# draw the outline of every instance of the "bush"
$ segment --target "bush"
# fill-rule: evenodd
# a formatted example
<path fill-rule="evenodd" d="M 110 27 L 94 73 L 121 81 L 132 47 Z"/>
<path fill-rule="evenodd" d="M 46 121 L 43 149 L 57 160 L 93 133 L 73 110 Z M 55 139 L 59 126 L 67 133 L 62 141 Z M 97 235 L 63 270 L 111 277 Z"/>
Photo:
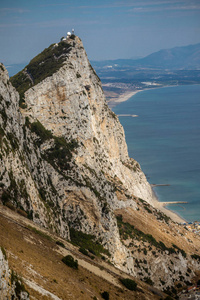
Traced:
<path fill-rule="evenodd" d="M 12 270 L 11 275 L 11 284 L 15 284 L 15 291 L 17 298 L 17 299 L 21 299 L 21 292 L 26 292 L 29 296 L 29 294 L 26 290 L 23 282 L 21 278 L 19 278 L 17 274 Z"/>
<path fill-rule="evenodd" d="M 80 252 L 85 255 L 88 256 L 89 255 L 87 250 L 85 248 L 81 247 L 79 248 L 79 252 Z"/>
<path fill-rule="evenodd" d="M 64 248 L 65 248 L 65 246 L 62 242 L 58 241 L 56 241 L 56 244 Z"/>
<path fill-rule="evenodd" d="M 3 191 L 2 197 L 2 201 L 5 206 L 6 202 L 8 202 L 10 199 L 10 195 L 7 193 L 9 192 Z"/>
<path fill-rule="evenodd" d="M 199 260 L 200 262 L 200 256 L 196 254 L 191 255 L 191 258 L 194 259 Z"/>
<path fill-rule="evenodd" d="M 101 256 L 101 254 L 105 254 L 109 256 L 111 256 L 110 255 L 109 251 L 102 246 L 98 241 L 95 241 L 95 236 L 91 235 L 92 234 L 87 234 L 80 231 L 76 231 L 75 229 L 71 228 L 70 229 L 70 234 L 71 242 L 75 245 L 88 250 L 91 253 L 97 256 Z"/>
<path fill-rule="evenodd" d="M 145 282 L 150 285 L 153 286 L 153 281 L 148 277 L 147 276 L 144 280 L 144 282 Z"/>
<path fill-rule="evenodd" d="M 122 278 L 121 280 L 120 278 L 120 282 L 128 289 L 134 291 L 136 291 L 137 287 L 137 283 L 133 280 L 128 278 Z"/>
<path fill-rule="evenodd" d="M 105 292 L 101 293 L 102 298 L 106 300 L 109 300 L 109 293 L 107 291 L 103 291 Z"/>
<path fill-rule="evenodd" d="M 38 121 L 31 123 L 30 126 L 31 132 L 33 132 L 38 136 L 40 137 L 40 142 L 37 143 L 40 144 L 41 144 L 47 140 L 53 138 L 53 137 L 52 133 L 48 130 Z"/>
<path fill-rule="evenodd" d="M 6 206 L 10 209 L 14 211 L 15 211 L 16 208 L 15 207 L 12 203 L 8 201 L 8 202 L 5 203 L 5 207 Z"/>
<path fill-rule="evenodd" d="M 27 214 L 24 210 L 20 209 L 17 209 L 17 213 L 21 215 L 22 216 L 27 218 Z"/>
<path fill-rule="evenodd" d="M 182 249 L 180 249 L 177 245 L 173 244 L 171 245 L 180 252 L 181 252 L 182 255 L 185 259 L 187 256 L 186 252 Z"/>
<path fill-rule="evenodd" d="M 73 260 L 75 259 L 70 255 L 68 255 L 62 258 L 62 262 L 63 262 L 68 266 L 74 269 L 78 269 L 78 262 L 77 260 Z"/>

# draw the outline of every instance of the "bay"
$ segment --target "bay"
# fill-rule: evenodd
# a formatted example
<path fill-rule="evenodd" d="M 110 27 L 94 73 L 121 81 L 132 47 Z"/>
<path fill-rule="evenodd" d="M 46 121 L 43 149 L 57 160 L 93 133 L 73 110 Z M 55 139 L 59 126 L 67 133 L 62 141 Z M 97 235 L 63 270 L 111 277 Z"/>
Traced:
<path fill-rule="evenodd" d="M 129 155 L 139 162 L 143 171 L 146 175 L 148 180 L 151 184 L 166 184 L 170 186 L 157 186 L 154 189 L 160 202 L 177 201 L 187 201 L 189 204 L 173 205 L 169 205 L 168 208 L 176 212 L 187 221 L 200 221 L 200 85 L 187 85 L 146 90 L 138 93 L 125 102 L 119 104 L 112 110 L 117 114 L 125 114 L 138 115 L 138 117 L 123 116 L 119 116 L 120 121 L 124 128 L 128 147 Z"/>

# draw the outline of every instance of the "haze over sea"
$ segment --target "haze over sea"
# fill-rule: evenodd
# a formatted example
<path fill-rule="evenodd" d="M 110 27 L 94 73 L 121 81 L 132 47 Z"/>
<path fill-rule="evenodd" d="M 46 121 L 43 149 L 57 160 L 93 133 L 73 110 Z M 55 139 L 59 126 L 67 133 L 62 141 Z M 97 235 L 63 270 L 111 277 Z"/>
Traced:
<path fill-rule="evenodd" d="M 175 201 L 187 201 L 188 204 L 177 205 L 175 204 L 166 206 L 177 213 L 187 221 L 200 221 L 200 85 L 190 85 L 188 86 L 179 86 L 162 88 L 143 91 L 135 95 L 125 102 L 119 104 L 112 110 L 117 114 L 129 114 L 138 115 L 138 117 L 121 116 L 119 118 L 124 128 L 130 157 L 132 157 L 139 162 L 143 171 L 146 175 L 148 180 L 151 184 L 169 184 L 169 186 L 157 186 L 154 189 L 160 202 Z"/>

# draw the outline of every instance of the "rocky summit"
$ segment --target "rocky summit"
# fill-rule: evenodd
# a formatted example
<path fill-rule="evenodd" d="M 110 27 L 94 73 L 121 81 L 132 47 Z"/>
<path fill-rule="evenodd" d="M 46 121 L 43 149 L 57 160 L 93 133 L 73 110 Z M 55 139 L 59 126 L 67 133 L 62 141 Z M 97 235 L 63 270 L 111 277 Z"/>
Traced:
<path fill-rule="evenodd" d="M 153 206 L 155 200 L 151 187 L 141 169 L 139 163 L 129 157 L 123 129 L 116 115 L 108 108 L 102 88 L 100 80 L 89 62 L 81 40 L 73 35 L 60 43 L 51 45 L 36 57 L 20 72 L 9 79 L 8 73 L 2 63 L 0 67 L 0 200 L 3 206 L 2 215 L 12 211 L 11 220 L 17 212 L 21 219 L 25 218 L 37 226 L 66 241 L 71 241 L 75 247 L 80 247 L 86 256 L 95 261 L 97 256 L 129 275 L 146 282 L 149 286 L 175 295 L 181 288 L 190 284 L 200 269 L 200 239 L 181 225 L 174 222 Z M 1 247 L 9 248 L 3 239 Z M 9 255 L 12 256 L 12 249 L 8 249 Z M 27 275 L 22 274 L 28 283 Z M 69 297 L 60 299 L 74 299 Z"/>

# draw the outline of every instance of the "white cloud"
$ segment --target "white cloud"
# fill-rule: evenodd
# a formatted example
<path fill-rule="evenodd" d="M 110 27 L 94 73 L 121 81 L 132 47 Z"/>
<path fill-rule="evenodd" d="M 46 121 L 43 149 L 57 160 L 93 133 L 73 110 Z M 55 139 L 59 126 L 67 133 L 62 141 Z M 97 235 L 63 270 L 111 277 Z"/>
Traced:
<path fill-rule="evenodd" d="M 81 5 L 73 8 L 85 9 L 89 9 L 110 8 L 130 8 L 130 11 L 142 12 L 157 11 L 161 11 L 162 9 L 169 10 L 193 10 L 200 9 L 200 4 L 199 0 L 147 0 L 137 1 L 139 0 L 135 1 L 127 2 L 126 1 L 122 2 L 115 2 L 110 4 L 94 5 Z"/>
<path fill-rule="evenodd" d="M 25 13 L 30 12 L 30 10 L 19 8 L 10 8 L 6 7 L 8 8 L 0 8 L 0 13 L 6 14 L 13 13 L 17 14 L 21 14 Z"/>
<path fill-rule="evenodd" d="M 106 22 L 104 22 L 96 20 L 82 20 L 72 19 L 66 18 L 68 19 L 62 19 L 46 21 L 39 22 L 31 24 L 31 25 L 35 25 L 39 27 L 47 28 L 56 27 L 71 26 L 72 24 L 81 25 L 86 25 L 103 24 L 109 24 Z"/>

